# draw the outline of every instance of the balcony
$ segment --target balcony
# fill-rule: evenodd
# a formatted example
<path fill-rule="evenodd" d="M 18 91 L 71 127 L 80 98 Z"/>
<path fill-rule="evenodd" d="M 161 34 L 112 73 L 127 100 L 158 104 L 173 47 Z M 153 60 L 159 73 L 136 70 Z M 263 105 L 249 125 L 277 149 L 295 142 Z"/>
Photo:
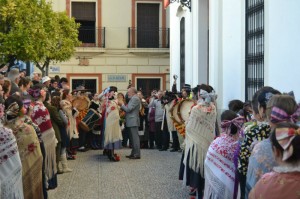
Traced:
<path fill-rule="evenodd" d="M 105 48 L 105 27 L 101 28 L 90 28 L 80 27 L 79 30 L 78 38 L 82 43 L 80 47 L 90 47 Z"/>
<path fill-rule="evenodd" d="M 137 28 L 133 27 L 129 27 L 128 30 L 128 48 L 169 48 L 169 39 L 170 33 L 169 28 L 162 29 L 162 28 L 142 29 Z"/>

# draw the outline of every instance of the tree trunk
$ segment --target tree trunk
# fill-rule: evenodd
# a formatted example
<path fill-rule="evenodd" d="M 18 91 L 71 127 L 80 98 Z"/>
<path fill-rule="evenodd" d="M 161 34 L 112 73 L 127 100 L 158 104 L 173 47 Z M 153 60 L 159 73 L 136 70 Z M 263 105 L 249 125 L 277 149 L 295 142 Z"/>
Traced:
<path fill-rule="evenodd" d="M 36 67 L 42 72 L 42 76 L 44 76 L 45 73 L 44 68 L 45 67 L 43 67 L 38 63 L 36 63 Z"/>

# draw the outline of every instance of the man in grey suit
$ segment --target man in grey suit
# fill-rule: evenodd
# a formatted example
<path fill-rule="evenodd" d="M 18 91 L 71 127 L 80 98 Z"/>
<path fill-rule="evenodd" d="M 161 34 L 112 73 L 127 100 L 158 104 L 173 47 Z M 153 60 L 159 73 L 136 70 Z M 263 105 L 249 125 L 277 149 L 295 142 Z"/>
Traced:
<path fill-rule="evenodd" d="M 129 134 L 132 145 L 132 150 L 130 155 L 125 157 L 132 159 L 139 159 L 141 158 L 140 149 L 140 142 L 138 132 L 138 128 L 140 123 L 139 118 L 139 114 L 140 106 L 141 104 L 140 99 L 137 95 L 137 91 L 134 87 L 130 87 L 132 88 L 129 88 L 127 94 L 129 98 L 129 102 L 126 107 L 124 104 L 125 103 L 120 101 L 118 102 L 121 107 L 126 113 L 125 119 L 126 125 L 126 127 L 128 127 Z"/>

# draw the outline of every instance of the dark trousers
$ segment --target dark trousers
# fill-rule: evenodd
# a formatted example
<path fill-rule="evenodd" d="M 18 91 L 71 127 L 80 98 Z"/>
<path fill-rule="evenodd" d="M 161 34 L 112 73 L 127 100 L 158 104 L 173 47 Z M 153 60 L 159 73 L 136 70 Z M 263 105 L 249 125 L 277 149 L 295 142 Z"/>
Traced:
<path fill-rule="evenodd" d="M 241 195 L 240 199 L 244 199 L 245 198 L 245 194 L 246 182 L 246 176 L 240 173 L 239 174 L 240 188 Z"/>
<path fill-rule="evenodd" d="M 150 148 L 154 148 L 155 136 L 155 132 L 150 132 L 149 130 L 149 144 Z"/>
<path fill-rule="evenodd" d="M 86 144 L 86 137 L 87 133 L 85 132 L 79 127 L 78 129 L 79 135 L 79 147 L 84 147 Z"/>
<path fill-rule="evenodd" d="M 177 131 L 172 131 L 172 141 L 173 139 L 172 148 L 175 149 L 180 149 L 179 139 L 178 136 Z"/>
<path fill-rule="evenodd" d="M 129 137 L 128 127 L 125 127 L 122 131 L 122 138 L 123 136 L 122 145 L 124 147 L 126 147 L 128 143 Z"/>
<path fill-rule="evenodd" d="M 162 129 L 161 131 L 162 122 L 155 122 L 155 130 L 156 128 L 155 137 L 155 141 L 157 148 L 161 149 L 162 147 Z"/>
<path fill-rule="evenodd" d="M 170 138 L 170 134 L 166 120 L 165 118 L 164 122 L 165 121 L 164 123 L 162 136 L 163 144 L 162 142 L 162 147 L 163 149 L 167 149 L 169 148 Z"/>

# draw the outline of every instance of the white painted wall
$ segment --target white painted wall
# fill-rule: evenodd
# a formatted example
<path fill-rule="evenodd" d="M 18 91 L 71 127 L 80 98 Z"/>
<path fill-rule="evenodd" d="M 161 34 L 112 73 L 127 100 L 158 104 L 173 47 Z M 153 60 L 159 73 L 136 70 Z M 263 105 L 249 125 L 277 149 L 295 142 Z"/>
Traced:
<path fill-rule="evenodd" d="M 222 107 L 227 108 L 228 102 L 233 99 L 239 99 L 243 100 L 244 96 L 241 94 L 243 89 L 242 86 L 242 82 L 245 80 L 241 73 L 242 72 L 241 68 L 245 66 L 241 64 L 241 52 L 243 52 L 241 38 L 242 33 L 241 24 L 245 22 L 242 21 L 241 10 L 241 0 L 227 0 L 226 3 L 223 3 L 223 23 L 222 27 L 223 43 L 222 50 L 223 48 L 223 93 L 222 97 L 223 99 L 223 103 Z"/>
<path fill-rule="evenodd" d="M 207 84 L 208 82 L 208 43 L 209 17 L 208 19 L 209 12 L 208 8 L 209 0 L 195 0 L 197 1 L 193 1 L 193 12 L 196 11 L 196 15 L 195 18 L 198 22 L 194 22 L 194 27 L 197 31 L 194 35 L 195 39 L 193 43 L 198 47 L 196 48 L 195 49 L 196 57 L 193 58 L 194 62 L 194 66 L 199 69 L 197 71 L 196 69 L 194 73 L 195 77 L 193 79 L 195 85 L 204 83 Z"/>
<path fill-rule="evenodd" d="M 300 72 L 300 27 L 299 23 L 300 19 L 300 11 L 299 13 L 300 4 L 300 0 L 288 0 L 284 1 L 278 0 L 265 0 L 265 76 L 265 85 L 271 86 L 283 92 L 288 92 L 292 90 L 294 91 L 297 101 L 300 101 L 300 88 L 299 86 L 300 80 L 299 76 Z"/>
<path fill-rule="evenodd" d="M 131 11 L 131 0 L 121 0 L 124 2 L 120 3 L 120 0 L 102 0 L 102 26 L 106 28 L 106 47 L 109 48 L 127 48 L 128 42 L 128 27 L 131 27 Z"/>

